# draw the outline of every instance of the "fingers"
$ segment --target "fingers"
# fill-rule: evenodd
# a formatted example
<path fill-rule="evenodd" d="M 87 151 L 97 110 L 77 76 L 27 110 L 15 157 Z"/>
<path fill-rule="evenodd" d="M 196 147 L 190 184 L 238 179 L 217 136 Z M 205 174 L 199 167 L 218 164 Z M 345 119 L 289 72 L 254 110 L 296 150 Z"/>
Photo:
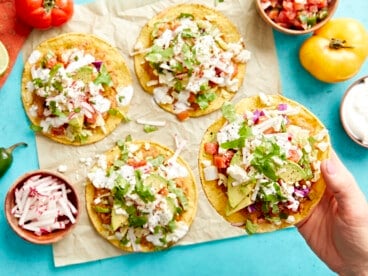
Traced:
<path fill-rule="evenodd" d="M 349 213 L 355 209 L 359 211 L 359 205 L 366 204 L 366 201 L 364 195 L 357 184 L 353 176 L 344 165 L 338 157 L 334 151 L 332 151 L 330 159 L 323 161 L 321 165 L 321 169 L 327 188 L 334 196 L 338 204 L 341 211 L 345 211 Z"/>

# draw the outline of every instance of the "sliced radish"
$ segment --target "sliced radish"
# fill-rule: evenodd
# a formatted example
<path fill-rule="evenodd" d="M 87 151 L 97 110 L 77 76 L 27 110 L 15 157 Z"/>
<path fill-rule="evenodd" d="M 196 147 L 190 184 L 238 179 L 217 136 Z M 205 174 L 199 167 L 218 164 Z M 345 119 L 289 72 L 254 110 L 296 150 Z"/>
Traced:
<path fill-rule="evenodd" d="M 23 228 L 33 232 L 37 235 L 40 235 L 51 232 L 58 229 L 64 229 L 68 223 L 74 224 L 76 221 L 77 208 L 73 204 L 68 198 L 68 194 L 71 192 L 62 181 L 55 177 L 51 176 L 35 175 L 25 181 L 21 188 L 15 190 L 15 205 L 12 210 L 12 214 L 19 219 L 18 224 Z"/>

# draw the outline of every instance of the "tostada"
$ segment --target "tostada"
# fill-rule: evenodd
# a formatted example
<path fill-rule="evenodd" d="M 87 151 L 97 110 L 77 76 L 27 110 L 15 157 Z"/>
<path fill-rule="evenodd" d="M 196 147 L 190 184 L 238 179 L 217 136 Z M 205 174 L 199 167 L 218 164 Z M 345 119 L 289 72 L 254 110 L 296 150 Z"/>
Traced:
<path fill-rule="evenodd" d="M 22 97 L 23 105 L 32 125 L 32 129 L 59 143 L 74 145 L 81 145 L 94 143 L 104 138 L 110 133 L 124 120 L 133 94 L 132 77 L 123 57 L 116 48 L 94 35 L 79 33 L 67 33 L 46 40 L 41 43 L 33 50 L 25 64 L 22 80 Z"/>
<path fill-rule="evenodd" d="M 216 210 L 225 220 L 238 227 L 245 227 L 248 233 L 261 232 L 268 232 L 296 224 L 308 215 L 312 209 L 320 201 L 325 189 L 325 184 L 320 172 L 320 162 L 329 156 L 330 142 L 327 130 L 317 117 L 300 104 L 280 95 L 260 95 L 244 98 L 235 105 L 226 102 L 222 108 L 223 116 L 212 124 L 206 131 L 201 142 L 199 156 L 199 169 L 202 186 L 209 201 Z"/>
<path fill-rule="evenodd" d="M 128 139 L 117 143 L 114 148 L 99 156 L 98 160 L 88 173 L 88 181 L 85 189 L 87 210 L 90 219 L 97 232 L 110 243 L 124 251 L 135 252 L 147 252 L 166 249 L 180 241 L 188 232 L 196 214 L 198 197 L 197 188 L 193 174 L 189 166 L 180 156 L 180 148 L 174 151 L 158 143 L 146 141 L 133 141 Z"/>
<path fill-rule="evenodd" d="M 163 109 L 176 115 L 179 120 L 184 120 L 190 117 L 199 117 L 219 109 L 225 101 L 232 99 L 242 84 L 245 74 L 247 62 L 250 58 L 250 52 L 245 49 L 245 44 L 237 28 L 227 17 L 217 10 L 198 4 L 180 4 L 169 8 L 161 12 L 148 21 L 139 34 L 134 50 L 134 61 L 135 71 L 141 85 L 145 91 L 152 95 L 156 103 Z"/>

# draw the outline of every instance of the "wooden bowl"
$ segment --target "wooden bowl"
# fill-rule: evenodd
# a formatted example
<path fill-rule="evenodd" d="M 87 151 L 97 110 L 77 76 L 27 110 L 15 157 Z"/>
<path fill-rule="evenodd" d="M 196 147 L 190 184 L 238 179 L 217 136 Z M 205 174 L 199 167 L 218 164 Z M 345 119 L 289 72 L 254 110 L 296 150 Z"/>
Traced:
<path fill-rule="evenodd" d="M 50 244 L 58 242 L 71 232 L 79 220 L 80 208 L 80 201 L 77 192 L 73 186 L 64 176 L 59 173 L 47 170 L 36 170 L 27 173 L 18 178 L 13 184 L 8 191 L 5 200 L 5 204 L 4 208 L 7 220 L 10 226 L 19 236 L 25 240 L 35 244 Z M 44 178 L 50 176 L 54 179 L 58 179 L 59 183 L 65 184 L 66 191 L 68 189 L 67 197 L 70 203 L 75 207 L 76 211 L 74 215 L 74 223 L 70 222 L 66 224 L 64 229 L 60 229 L 54 230 L 48 233 L 44 232 L 40 235 L 19 225 L 20 218 L 16 217 L 13 210 L 16 204 L 15 194 L 17 189 L 18 190 L 23 187 L 24 183 L 31 178 L 37 176 Z M 58 222 L 69 218 L 64 215 L 62 216 L 58 216 Z"/>
<path fill-rule="evenodd" d="M 342 99 L 340 106 L 340 120 L 342 125 L 344 129 L 347 134 L 354 142 L 363 147 L 368 148 L 368 126 L 367 119 L 363 119 L 368 117 L 367 101 L 368 97 L 368 75 L 360 78 L 351 84 L 346 91 Z"/>
<path fill-rule="evenodd" d="M 299 29 L 301 30 L 283 27 L 278 24 L 269 17 L 266 13 L 263 7 L 262 8 L 261 0 L 255 0 L 256 4 L 256 8 L 258 13 L 264 21 L 274 29 L 280 32 L 291 35 L 302 35 L 306 34 L 311 33 L 323 26 L 325 23 L 329 21 L 337 9 L 339 0 L 332 0 L 328 7 L 328 14 L 324 19 L 308 29 Z"/>

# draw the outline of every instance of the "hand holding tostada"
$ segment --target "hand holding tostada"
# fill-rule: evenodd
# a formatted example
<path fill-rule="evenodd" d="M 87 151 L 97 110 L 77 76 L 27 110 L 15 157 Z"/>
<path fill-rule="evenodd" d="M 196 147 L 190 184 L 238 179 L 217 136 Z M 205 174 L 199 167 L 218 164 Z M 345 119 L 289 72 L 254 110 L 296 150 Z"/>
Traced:
<path fill-rule="evenodd" d="M 188 233 L 196 215 L 198 200 L 198 189 L 202 188 L 208 201 L 224 222 L 234 227 L 244 229 L 244 234 L 264 233 L 295 225 L 319 257 L 333 270 L 340 273 L 367 271 L 364 262 L 368 257 L 366 252 L 356 243 L 349 242 L 346 237 L 354 232 L 361 243 L 367 246 L 368 205 L 356 182 L 333 152 L 327 129 L 315 115 L 300 103 L 279 95 L 264 95 L 261 90 L 258 95 L 231 102 L 247 78 L 245 65 L 252 59 L 246 43 L 231 20 L 213 8 L 197 4 L 183 4 L 161 11 L 142 27 L 133 52 L 134 70 L 143 91 L 133 91 L 131 71 L 123 57 L 115 47 L 92 34 L 68 33 L 43 41 L 35 48 L 25 64 L 22 81 L 22 102 L 33 131 L 58 143 L 77 147 L 95 143 L 104 139 L 123 123 L 129 120 L 129 110 L 134 93 L 148 93 L 167 116 L 176 116 L 178 125 L 195 117 L 199 119 L 217 111 L 218 117 L 204 133 L 198 149 L 198 166 L 200 183 L 196 183 L 193 170 L 180 155 L 184 145 L 178 143 L 175 150 L 151 140 L 136 141 L 128 135 L 100 157 L 91 169 L 86 180 L 85 194 L 86 208 L 92 225 L 103 239 L 125 252 L 148 252 L 167 249 L 176 244 Z M 358 73 L 368 54 L 368 36 L 363 26 L 352 19 L 331 19 L 338 1 L 305 1 L 297 5 L 293 1 L 273 1 L 259 0 L 258 10 L 272 25 L 292 30 L 292 34 L 314 33 L 300 48 L 300 59 L 302 66 L 320 81 L 334 83 L 350 79 Z M 59 230 L 41 225 L 34 216 L 27 222 L 38 227 L 35 235 Z M 323 246 L 317 243 L 312 232 L 313 227 L 319 227 L 327 240 Z M 326 62 L 316 69 L 317 57 L 310 52 L 324 45 L 329 45 L 318 52 Z M 337 75 L 334 70 L 344 61 L 342 57 L 349 57 L 349 65 Z M 12 216 L 16 208 L 8 203 L 7 210 L 14 227 L 17 221 Z M 19 186 L 15 185 L 16 189 L 8 194 L 12 203 L 19 195 Z M 69 215 L 79 208 L 71 208 L 63 214 L 75 223 L 76 219 Z M 363 213 L 348 209 L 355 204 L 360 204 Z M 352 249 L 356 258 L 352 258 L 340 252 Z M 339 32 L 342 25 L 350 27 L 351 33 Z M 357 225 L 342 226 L 341 221 L 348 224 L 350 217 Z M 341 196 L 343 190 L 352 188 L 353 193 Z M 331 256 L 323 252 L 332 248 L 337 252 Z M 25 201 L 33 200 L 34 196 L 29 190 Z M 74 203 L 79 206 L 78 196 L 73 196 Z M 66 194 L 65 188 L 57 193 Z M 71 204 L 64 200 L 60 205 Z M 279 21 L 285 14 L 289 17 Z M 280 2 L 286 10 L 280 9 Z"/>

